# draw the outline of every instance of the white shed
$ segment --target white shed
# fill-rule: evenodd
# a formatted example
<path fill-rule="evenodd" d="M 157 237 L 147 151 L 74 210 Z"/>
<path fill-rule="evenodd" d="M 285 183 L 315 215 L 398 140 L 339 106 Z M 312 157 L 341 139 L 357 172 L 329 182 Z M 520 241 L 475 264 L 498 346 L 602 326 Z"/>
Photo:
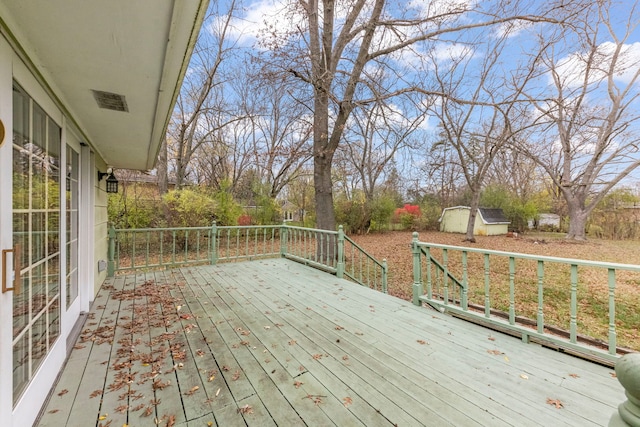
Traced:
<path fill-rule="evenodd" d="M 474 235 L 501 235 L 507 233 L 510 222 L 505 216 L 502 209 L 488 208 L 479 208 L 474 227 Z M 455 233 L 466 233 L 467 226 L 470 212 L 470 207 L 462 206 L 457 206 L 444 209 L 439 220 L 440 224 L 440 231 Z"/>

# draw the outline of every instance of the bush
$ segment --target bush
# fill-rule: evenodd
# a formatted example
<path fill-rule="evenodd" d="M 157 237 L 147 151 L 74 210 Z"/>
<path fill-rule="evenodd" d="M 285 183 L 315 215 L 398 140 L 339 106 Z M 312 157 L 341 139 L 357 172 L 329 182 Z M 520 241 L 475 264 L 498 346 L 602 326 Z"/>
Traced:
<path fill-rule="evenodd" d="M 214 213 L 216 210 L 216 204 L 212 198 L 202 190 L 194 189 L 171 190 L 163 196 L 163 200 L 167 216 L 166 220 L 169 227 L 187 227 L 210 226 L 214 218 Z"/>
<path fill-rule="evenodd" d="M 108 221 L 116 228 L 147 228 L 157 226 L 162 223 L 162 216 L 159 209 L 160 203 L 158 200 L 141 199 L 134 194 L 121 193 L 109 194 L 107 203 Z"/>

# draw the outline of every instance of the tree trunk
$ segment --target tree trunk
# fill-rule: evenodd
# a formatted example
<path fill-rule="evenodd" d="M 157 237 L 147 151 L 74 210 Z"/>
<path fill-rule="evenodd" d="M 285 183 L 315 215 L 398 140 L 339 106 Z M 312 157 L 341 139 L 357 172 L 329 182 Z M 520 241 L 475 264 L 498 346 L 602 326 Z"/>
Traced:
<path fill-rule="evenodd" d="M 464 242 L 476 243 L 474 235 L 475 222 L 476 220 L 479 204 L 480 194 L 480 190 L 474 192 L 473 190 L 468 222 Z"/>
<path fill-rule="evenodd" d="M 567 200 L 569 215 L 569 229 L 565 239 L 569 240 L 586 241 L 586 224 L 589 213 L 581 206 L 578 200 Z"/>
<path fill-rule="evenodd" d="M 332 183 L 331 172 L 332 156 L 320 156 L 316 155 L 314 158 L 314 178 L 317 228 L 327 230 L 336 230 L 336 222 L 333 202 Z"/>
<path fill-rule="evenodd" d="M 164 138 L 159 152 L 158 161 L 157 171 L 158 183 L 158 187 L 160 195 L 165 195 L 168 191 L 168 152 L 167 147 L 166 138 Z"/>

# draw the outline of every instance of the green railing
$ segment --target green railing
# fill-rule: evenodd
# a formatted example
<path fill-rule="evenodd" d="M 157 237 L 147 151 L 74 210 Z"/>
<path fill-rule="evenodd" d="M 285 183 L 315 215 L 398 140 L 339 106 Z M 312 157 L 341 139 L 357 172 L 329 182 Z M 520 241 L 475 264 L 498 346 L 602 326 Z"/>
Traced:
<path fill-rule="evenodd" d="M 628 331 L 638 330 L 637 306 L 640 287 L 640 266 L 550 257 L 419 242 L 418 234 L 414 233 L 412 242 L 413 264 L 413 304 L 420 305 L 426 303 L 433 307 L 502 331 L 521 336 L 524 341 L 533 340 L 610 364 L 629 351 L 618 347 L 617 323 L 625 323 Z M 618 309 L 625 316 L 615 317 Z"/>
<path fill-rule="evenodd" d="M 108 276 L 112 277 L 117 272 L 126 272 L 140 269 L 171 268 L 188 265 L 251 260 L 263 258 L 284 257 L 328 272 L 340 278 L 344 277 L 365 286 L 387 293 L 387 261 L 380 262 L 367 253 L 344 234 L 341 225 L 338 231 L 332 231 L 283 225 L 247 226 L 218 226 L 214 223 L 211 227 L 123 229 L 109 228 L 108 265 Z"/>

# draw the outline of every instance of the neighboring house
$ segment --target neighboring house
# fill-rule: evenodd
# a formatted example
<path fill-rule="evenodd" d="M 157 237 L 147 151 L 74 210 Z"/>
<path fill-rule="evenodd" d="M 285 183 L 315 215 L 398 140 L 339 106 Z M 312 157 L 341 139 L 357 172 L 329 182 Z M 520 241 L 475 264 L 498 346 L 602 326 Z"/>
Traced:
<path fill-rule="evenodd" d="M 107 201 L 105 172 L 110 168 L 125 168 L 143 170 L 153 167 L 207 7 L 208 0 L 144 0 L 122 1 L 52 0 L 45 1 L 3 0 L 0 4 L 0 246 L 2 257 L 0 276 L 3 286 L 0 296 L 0 414 L 2 427 L 32 426 L 61 368 L 95 296 L 106 275 L 107 241 Z"/>
<path fill-rule="evenodd" d="M 502 209 L 484 208 L 479 208 L 474 226 L 474 235 L 501 235 L 507 233 L 510 222 L 505 216 Z M 460 206 L 444 208 L 439 220 L 440 224 L 440 231 L 455 233 L 466 233 L 470 211 L 470 207 Z"/>
<path fill-rule="evenodd" d="M 282 214 L 284 222 L 303 222 L 304 220 L 305 211 L 297 206 L 297 205 L 289 201 L 284 201 L 281 205 Z"/>

